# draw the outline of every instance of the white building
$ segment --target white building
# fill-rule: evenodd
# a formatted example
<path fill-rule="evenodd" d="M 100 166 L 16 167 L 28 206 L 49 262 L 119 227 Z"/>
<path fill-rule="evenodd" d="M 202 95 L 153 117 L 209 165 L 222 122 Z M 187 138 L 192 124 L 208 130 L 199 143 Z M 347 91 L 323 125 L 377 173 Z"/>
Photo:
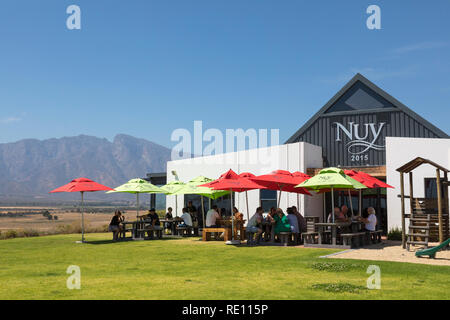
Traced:
<path fill-rule="evenodd" d="M 257 175 L 267 173 L 277 169 L 303 172 L 313 176 L 321 168 L 332 166 L 366 172 L 392 185 L 396 189 L 364 190 L 362 208 L 375 207 L 381 228 L 386 231 L 400 225 L 399 175 L 396 169 L 407 162 L 419 156 L 433 161 L 444 167 L 450 168 L 450 139 L 446 133 L 437 128 L 358 73 L 352 80 L 348 83 L 283 145 L 204 157 L 167 162 L 167 182 L 176 178 L 171 172 L 175 171 L 181 181 L 187 181 L 200 175 L 215 178 L 232 168 L 236 173 L 250 172 Z M 331 212 L 330 194 L 309 196 L 282 193 L 280 208 L 285 208 L 292 205 L 298 205 L 301 212 L 308 216 L 324 217 L 324 212 Z M 433 196 L 433 186 L 427 178 L 435 178 L 435 170 L 423 166 L 415 174 L 415 195 L 422 197 Z M 256 207 L 261 205 L 266 209 L 276 205 L 277 192 L 254 190 L 248 192 L 250 214 L 254 213 Z M 178 214 L 185 203 L 191 199 L 196 206 L 200 205 L 198 196 L 177 196 Z M 335 192 L 336 205 L 349 204 L 348 194 L 343 192 Z M 245 194 L 237 194 L 234 204 L 245 214 Z M 175 207 L 175 196 L 167 196 L 166 207 Z M 229 208 L 229 200 L 217 201 L 218 207 Z M 358 208 L 358 196 L 352 196 L 353 208 Z"/>

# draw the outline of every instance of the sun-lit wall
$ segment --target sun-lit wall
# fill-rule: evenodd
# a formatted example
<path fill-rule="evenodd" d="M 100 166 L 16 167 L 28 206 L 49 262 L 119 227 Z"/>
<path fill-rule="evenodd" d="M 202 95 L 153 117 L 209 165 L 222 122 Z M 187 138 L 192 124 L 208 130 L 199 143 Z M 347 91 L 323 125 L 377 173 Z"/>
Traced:
<path fill-rule="evenodd" d="M 401 228 L 401 201 L 398 196 L 400 193 L 400 174 L 395 170 L 398 168 L 417 157 L 428 159 L 446 168 L 450 168 L 450 139 L 409 138 L 386 137 L 386 167 L 387 183 L 395 187 L 395 189 L 387 188 L 387 200 L 388 230 L 396 227 Z M 425 189 L 424 178 L 436 178 L 436 172 L 435 167 L 425 164 L 413 170 L 413 187 L 414 197 L 424 197 L 425 193 Z M 405 195 L 409 195 L 409 178 L 407 173 L 404 178 Z M 408 198 L 405 202 L 407 214 L 410 210 Z"/>
<path fill-rule="evenodd" d="M 297 143 L 286 144 L 217 155 L 172 161 L 167 162 L 167 183 L 176 179 L 172 172 L 175 170 L 180 180 L 186 182 L 200 175 L 215 179 L 228 170 L 231 169 L 237 173 L 250 172 L 256 175 L 264 174 L 278 169 L 292 171 L 298 171 L 305 172 L 308 167 L 322 167 L 322 151 L 321 147 L 302 142 Z M 316 196 L 312 197 L 300 195 L 297 202 L 297 194 L 290 194 L 283 192 L 281 198 L 280 207 L 284 210 L 289 206 L 300 204 L 300 210 L 308 215 L 321 216 L 322 204 L 322 196 Z M 248 194 L 249 214 L 252 215 L 260 204 L 259 190 L 250 190 Z M 246 206 L 245 193 L 237 193 L 235 196 L 235 205 L 246 216 L 247 211 Z M 167 196 L 166 206 L 176 209 L 175 196 Z M 177 196 L 178 216 L 181 215 L 181 211 L 184 201 L 183 195 Z"/>

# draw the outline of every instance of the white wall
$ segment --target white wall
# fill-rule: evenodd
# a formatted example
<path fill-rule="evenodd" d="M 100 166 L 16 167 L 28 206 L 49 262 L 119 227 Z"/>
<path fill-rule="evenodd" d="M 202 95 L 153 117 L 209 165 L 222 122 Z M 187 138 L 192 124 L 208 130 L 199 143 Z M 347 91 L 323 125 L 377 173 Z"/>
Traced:
<path fill-rule="evenodd" d="M 450 168 L 450 139 L 409 138 L 386 137 L 386 167 L 387 183 L 395 187 L 395 189 L 387 188 L 387 195 L 388 230 L 396 227 L 401 228 L 401 200 L 396 196 L 400 194 L 400 174 L 395 170 L 398 168 L 417 157 L 428 159 L 446 168 Z M 424 178 L 436 177 L 435 167 L 425 164 L 413 170 L 413 177 L 414 197 L 424 197 Z M 409 184 L 409 176 L 405 174 L 404 179 L 405 195 L 410 195 Z M 406 213 L 409 213 L 410 208 L 408 199 L 405 200 L 406 209 Z"/>
<path fill-rule="evenodd" d="M 180 180 L 186 182 L 200 175 L 215 179 L 228 170 L 231 169 L 237 173 L 250 172 L 256 175 L 265 174 L 278 169 L 284 170 L 305 172 L 308 167 L 322 167 L 322 148 L 303 142 L 295 143 L 256 149 L 247 150 L 219 155 L 172 161 L 167 162 L 167 183 L 176 179 L 171 173 L 172 169 L 176 171 Z M 314 215 L 321 216 L 322 204 L 322 196 L 314 196 L 312 197 L 300 195 L 300 210 L 308 215 Z M 248 194 L 249 212 L 251 216 L 260 204 L 259 197 L 259 190 L 250 190 Z M 286 209 L 288 206 L 297 205 L 297 195 L 283 192 L 281 198 L 280 207 Z M 236 206 L 245 216 L 247 212 L 246 208 L 245 192 L 241 193 L 236 193 Z M 175 209 L 175 196 L 167 196 L 166 206 L 171 207 Z M 177 200 L 178 204 L 178 215 L 180 215 L 184 201 L 184 197 L 180 195 Z M 305 196 L 309 199 L 305 201 Z M 319 205 L 321 209 L 317 209 Z"/>

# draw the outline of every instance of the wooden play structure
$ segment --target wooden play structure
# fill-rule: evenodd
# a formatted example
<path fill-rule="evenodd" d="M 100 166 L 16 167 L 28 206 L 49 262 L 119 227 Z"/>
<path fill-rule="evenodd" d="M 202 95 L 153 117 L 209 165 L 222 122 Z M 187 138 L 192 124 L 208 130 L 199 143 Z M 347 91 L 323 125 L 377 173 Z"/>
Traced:
<path fill-rule="evenodd" d="M 449 170 L 429 160 L 419 157 L 396 169 L 400 174 L 400 189 L 402 225 L 402 246 L 409 250 L 410 246 L 421 245 L 428 248 L 428 242 L 443 242 L 449 238 L 449 209 L 448 186 L 449 185 L 448 176 Z M 428 164 L 436 168 L 436 177 L 437 199 L 423 198 L 415 198 L 413 191 L 413 172 L 411 171 L 424 164 Z M 404 187 L 404 175 L 409 174 L 409 186 L 410 194 L 405 196 Z M 405 199 L 409 199 L 410 203 L 410 213 L 406 215 L 405 203 Z M 409 219 L 409 227 L 408 233 L 406 233 L 406 219 Z M 443 179 L 441 176 L 441 170 L 443 173 Z"/>

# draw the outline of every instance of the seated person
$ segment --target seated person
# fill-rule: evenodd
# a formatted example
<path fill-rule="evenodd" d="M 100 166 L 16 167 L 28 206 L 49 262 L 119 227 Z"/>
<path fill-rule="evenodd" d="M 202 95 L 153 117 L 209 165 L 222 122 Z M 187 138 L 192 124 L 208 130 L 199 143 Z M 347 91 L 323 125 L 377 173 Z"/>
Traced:
<path fill-rule="evenodd" d="M 349 220 L 342 212 L 339 207 L 335 207 L 334 210 L 334 222 L 348 222 Z M 333 222 L 332 214 L 330 213 L 328 217 L 328 222 L 331 223 Z"/>
<path fill-rule="evenodd" d="M 195 208 L 193 207 L 187 207 L 188 212 L 191 217 L 192 222 L 192 226 L 195 228 L 198 228 L 198 220 L 197 211 L 193 209 Z"/>
<path fill-rule="evenodd" d="M 181 227 L 192 227 L 193 225 L 191 216 L 189 213 L 187 208 L 183 208 L 182 211 L 181 219 L 184 221 L 177 226 Z"/>
<path fill-rule="evenodd" d="M 308 231 L 307 230 L 307 225 L 306 220 L 303 216 L 298 210 L 296 206 L 292 206 L 291 208 L 293 209 L 295 215 L 296 215 L 298 223 L 300 233 Z"/>
<path fill-rule="evenodd" d="M 299 225 L 298 224 L 298 220 L 296 216 L 292 207 L 291 207 L 287 209 L 287 216 L 289 223 L 291 227 L 291 232 L 294 233 L 300 233 Z"/>
<path fill-rule="evenodd" d="M 372 231 L 376 231 L 377 219 L 375 209 L 372 207 L 367 208 L 368 216 L 367 218 L 359 217 L 359 219 L 357 220 L 364 222 L 365 224 L 365 230 L 363 230 L 368 232 Z"/>
<path fill-rule="evenodd" d="M 143 219 L 150 224 L 146 227 L 150 227 L 153 231 L 158 231 L 162 230 L 162 226 L 161 228 L 160 223 L 159 217 L 154 208 L 151 208 L 148 212 L 148 213 L 145 217 L 147 218 Z M 147 231 L 148 235 L 149 238 L 151 234 L 150 231 Z"/>
<path fill-rule="evenodd" d="M 274 217 L 276 214 L 276 208 L 274 207 L 272 207 L 267 215 L 264 220 L 265 224 L 263 226 L 264 237 L 264 241 L 269 241 L 271 236 L 271 232 L 274 224 L 275 222 Z"/>
<path fill-rule="evenodd" d="M 288 219 L 283 212 L 284 211 L 280 208 L 279 208 L 277 209 L 276 210 L 276 214 L 274 217 L 275 223 L 275 228 L 274 230 L 276 236 L 282 232 L 291 232 L 291 227 Z"/>
<path fill-rule="evenodd" d="M 225 208 L 221 208 L 219 213 L 223 220 L 224 219 L 227 217 L 227 212 Z"/>
<path fill-rule="evenodd" d="M 239 210 L 235 207 L 233 207 L 233 212 L 235 220 L 238 220 L 242 221 L 243 219 L 243 214 L 239 212 Z"/>
<path fill-rule="evenodd" d="M 259 241 L 259 237 L 262 233 L 261 224 L 263 220 L 263 216 L 262 215 L 263 211 L 263 207 L 257 207 L 256 212 L 249 220 L 246 228 L 246 232 L 255 233 L 256 233 L 257 237 L 257 244 Z"/>
<path fill-rule="evenodd" d="M 116 210 L 112 219 L 109 225 L 109 231 L 113 232 L 113 241 L 114 241 L 118 240 L 118 236 L 121 230 L 122 230 L 122 226 L 120 224 L 124 219 L 119 210 Z"/>
<path fill-rule="evenodd" d="M 168 220 L 173 220 L 173 218 L 172 211 L 173 211 L 172 207 L 168 207 L 168 210 L 166 214 L 165 215 L 165 219 Z M 164 229 L 172 230 L 172 228 L 173 222 L 165 222 L 164 227 L 166 228 Z"/>
<path fill-rule="evenodd" d="M 219 227 L 218 223 L 218 220 L 221 220 L 221 217 L 218 212 L 218 207 L 215 205 L 214 204 L 210 210 L 208 210 L 206 217 L 206 227 L 211 228 L 215 228 Z"/>
<path fill-rule="evenodd" d="M 351 218 L 351 213 L 349 211 L 348 207 L 346 205 L 342 205 L 341 208 L 342 215 L 347 218 Z"/>

